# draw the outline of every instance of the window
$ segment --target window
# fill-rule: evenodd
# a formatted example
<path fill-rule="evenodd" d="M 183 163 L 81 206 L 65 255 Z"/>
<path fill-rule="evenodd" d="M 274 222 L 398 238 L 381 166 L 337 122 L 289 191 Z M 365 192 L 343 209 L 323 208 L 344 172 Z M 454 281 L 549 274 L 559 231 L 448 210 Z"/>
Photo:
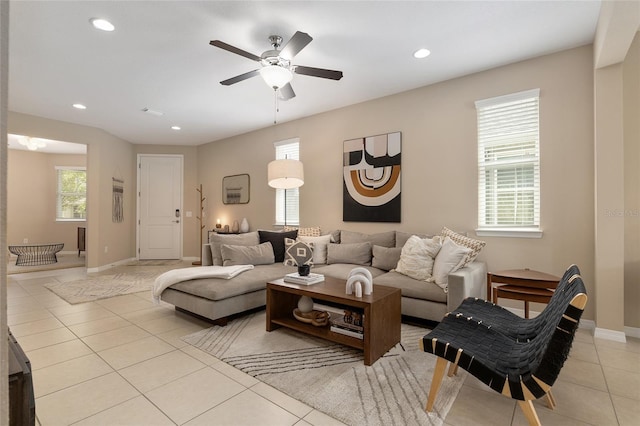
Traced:
<path fill-rule="evenodd" d="M 276 197 L 275 201 L 276 207 L 276 225 L 288 225 L 299 226 L 299 188 L 283 190 L 285 189 L 276 189 Z M 290 159 L 299 160 L 299 139 L 295 138 L 274 143 L 275 149 L 275 159 Z M 285 218 L 285 211 L 286 213 L 286 221 Z"/>
<path fill-rule="evenodd" d="M 479 235 L 503 235 L 540 237 L 540 193 L 539 140 L 539 88 L 509 95 L 484 100 L 476 101 L 478 133 L 479 201 L 478 210 Z"/>
<path fill-rule="evenodd" d="M 67 220 L 86 220 L 86 169 L 77 167 L 56 167 L 57 179 L 57 197 L 56 220 L 62 221 Z"/>

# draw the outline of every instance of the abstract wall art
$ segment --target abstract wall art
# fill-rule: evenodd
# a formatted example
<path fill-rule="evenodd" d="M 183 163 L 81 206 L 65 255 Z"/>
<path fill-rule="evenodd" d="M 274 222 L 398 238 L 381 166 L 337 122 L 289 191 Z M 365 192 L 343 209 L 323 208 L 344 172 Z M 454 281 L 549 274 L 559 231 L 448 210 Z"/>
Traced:
<path fill-rule="evenodd" d="M 401 132 L 386 134 L 366 137 L 344 141 L 343 160 L 343 221 L 370 222 L 401 222 Z"/>

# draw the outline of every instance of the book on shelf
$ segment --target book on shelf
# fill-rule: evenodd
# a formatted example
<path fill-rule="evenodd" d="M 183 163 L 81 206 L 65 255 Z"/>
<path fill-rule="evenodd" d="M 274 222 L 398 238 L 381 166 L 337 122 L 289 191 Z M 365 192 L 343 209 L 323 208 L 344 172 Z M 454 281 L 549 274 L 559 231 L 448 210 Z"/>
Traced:
<path fill-rule="evenodd" d="M 338 316 L 331 315 L 331 326 L 359 333 L 363 333 L 365 328 L 361 325 L 357 325 L 350 322 L 345 321 L 343 314 Z"/>
<path fill-rule="evenodd" d="M 323 282 L 325 278 L 323 274 L 311 273 L 306 276 L 301 276 L 296 272 L 294 273 L 286 274 L 284 277 L 284 281 L 290 283 L 305 285 L 310 285 L 318 283 Z"/>
<path fill-rule="evenodd" d="M 330 329 L 332 332 L 341 334 L 363 340 L 364 336 L 364 335 L 363 331 L 360 332 L 348 329 L 333 325 L 331 325 Z"/>

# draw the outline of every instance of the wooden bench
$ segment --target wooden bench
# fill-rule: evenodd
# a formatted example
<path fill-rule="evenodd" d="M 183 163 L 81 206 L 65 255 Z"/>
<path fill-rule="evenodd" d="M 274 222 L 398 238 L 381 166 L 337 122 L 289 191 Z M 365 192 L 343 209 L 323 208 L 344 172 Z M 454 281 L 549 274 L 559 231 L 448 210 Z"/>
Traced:
<path fill-rule="evenodd" d="M 46 244 L 33 244 L 9 245 L 8 248 L 11 253 L 17 255 L 16 265 L 28 266 L 57 263 L 57 258 L 56 254 L 64 248 L 64 243 L 48 243 Z"/>

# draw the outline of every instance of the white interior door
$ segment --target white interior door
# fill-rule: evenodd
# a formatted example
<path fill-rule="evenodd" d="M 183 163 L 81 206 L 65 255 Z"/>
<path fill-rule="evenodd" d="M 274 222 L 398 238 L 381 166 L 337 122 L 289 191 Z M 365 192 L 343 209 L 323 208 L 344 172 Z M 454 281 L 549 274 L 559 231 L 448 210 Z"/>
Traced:
<path fill-rule="evenodd" d="M 182 201 L 183 157 L 170 155 L 139 155 L 138 179 L 139 185 L 139 197 L 138 246 L 140 259 L 181 259 L 182 231 Z"/>

